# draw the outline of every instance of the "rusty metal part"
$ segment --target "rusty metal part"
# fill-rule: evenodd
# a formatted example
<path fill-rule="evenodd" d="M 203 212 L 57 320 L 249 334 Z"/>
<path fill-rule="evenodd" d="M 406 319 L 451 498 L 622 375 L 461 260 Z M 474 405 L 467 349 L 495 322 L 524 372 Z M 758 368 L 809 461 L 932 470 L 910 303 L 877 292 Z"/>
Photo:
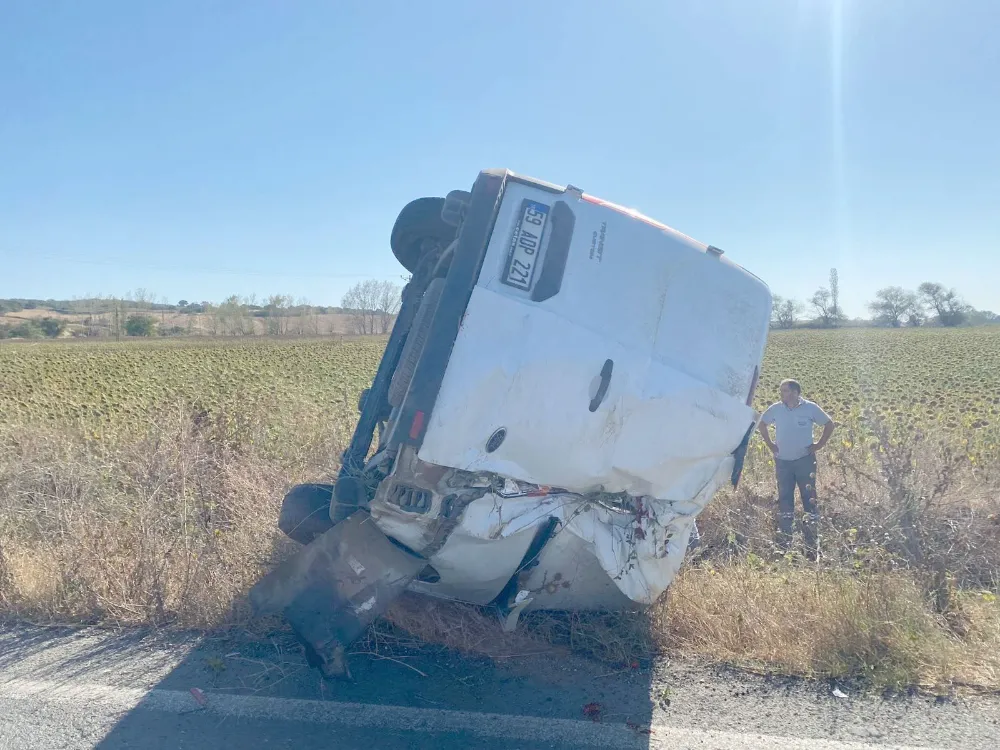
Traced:
<path fill-rule="evenodd" d="M 348 676 L 344 650 L 400 595 L 427 564 L 425 559 L 409 553 L 393 542 L 380 531 L 367 512 L 358 511 L 317 538 L 257 583 L 250 591 L 250 599 L 255 613 L 282 613 L 306 648 L 307 658 L 328 677 Z"/>

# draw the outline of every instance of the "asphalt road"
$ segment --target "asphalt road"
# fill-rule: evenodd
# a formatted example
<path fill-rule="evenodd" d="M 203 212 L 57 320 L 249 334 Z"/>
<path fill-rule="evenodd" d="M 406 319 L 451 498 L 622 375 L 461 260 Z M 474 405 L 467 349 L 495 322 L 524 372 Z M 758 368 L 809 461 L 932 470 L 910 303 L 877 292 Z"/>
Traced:
<path fill-rule="evenodd" d="M 658 664 L 649 669 L 616 671 L 563 656 L 525 654 L 500 665 L 431 652 L 355 655 L 352 660 L 354 683 L 326 683 L 304 665 L 292 641 L 280 633 L 266 640 L 203 640 L 173 636 L 17 627 L 0 631 L 0 750 L 159 748 L 347 748 L 444 748 L 670 748 L 868 750 L 907 748 L 996 748 L 1000 743 L 1000 701 L 988 699 L 833 697 L 830 684 L 768 679 L 690 665 Z"/>

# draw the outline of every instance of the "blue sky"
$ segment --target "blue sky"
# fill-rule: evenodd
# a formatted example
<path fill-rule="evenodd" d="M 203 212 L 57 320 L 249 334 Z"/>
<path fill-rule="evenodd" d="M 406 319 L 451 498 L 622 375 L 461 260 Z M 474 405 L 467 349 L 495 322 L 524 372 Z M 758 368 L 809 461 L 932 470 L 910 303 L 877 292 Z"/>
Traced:
<path fill-rule="evenodd" d="M 480 168 L 506 167 L 634 207 L 726 252 L 783 295 L 807 298 L 838 267 L 845 308 L 857 316 L 878 287 L 934 280 L 953 286 L 976 307 L 1000 311 L 1000 4 L 986 0 L 700 0 L 696 2 L 471 2 L 467 0 L 336 2 L 50 2 L 6 0 L 0 6 L 0 296 L 61 298 L 145 288 L 170 299 L 216 300 L 230 294 L 290 293 L 318 304 L 336 304 L 350 284 L 366 277 L 399 278 L 387 239 L 397 211 L 411 198 L 470 186 Z"/>

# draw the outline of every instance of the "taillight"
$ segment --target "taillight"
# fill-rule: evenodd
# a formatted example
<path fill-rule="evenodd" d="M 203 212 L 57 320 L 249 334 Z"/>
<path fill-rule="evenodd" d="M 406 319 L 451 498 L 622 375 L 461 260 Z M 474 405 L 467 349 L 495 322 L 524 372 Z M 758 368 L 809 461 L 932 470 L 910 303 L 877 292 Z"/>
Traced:
<path fill-rule="evenodd" d="M 423 430 L 425 418 L 425 413 L 422 411 L 417 411 L 414 415 L 410 428 L 409 435 L 412 440 L 415 440 L 419 438 Z"/>

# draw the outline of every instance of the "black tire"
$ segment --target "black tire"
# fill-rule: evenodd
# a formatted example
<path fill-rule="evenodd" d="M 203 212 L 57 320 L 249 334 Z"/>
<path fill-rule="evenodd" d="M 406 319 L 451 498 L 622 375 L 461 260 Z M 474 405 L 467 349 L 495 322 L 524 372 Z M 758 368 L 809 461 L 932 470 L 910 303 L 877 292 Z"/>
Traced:
<path fill-rule="evenodd" d="M 390 405 L 397 408 L 402 405 L 411 380 L 424 347 L 434 314 L 438 306 L 445 283 L 445 279 L 437 278 L 431 281 L 424 293 L 401 353 L 399 362 L 390 383 L 388 398 Z"/>
<path fill-rule="evenodd" d="M 445 198 L 427 197 L 412 201 L 404 207 L 398 216 L 391 234 L 390 245 L 395 258 L 411 273 L 416 273 L 425 252 L 424 242 L 429 241 L 442 248 L 450 244 L 457 235 L 457 228 L 445 222 L 442 218 L 442 209 L 445 204 Z"/>
<path fill-rule="evenodd" d="M 362 507 L 367 507 L 369 500 L 367 482 L 363 476 L 342 475 L 338 479 L 337 485 L 334 490 L 333 501 L 329 512 L 333 525 L 342 522 Z"/>
<path fill-rule="evenodd" d="M 302 484 L 294 487 L 286 494 L 283 500 L 278 522 L 279 529 L 293 540 L 305 545 L 334 526 L 330 513 L 334 485 L 326 484 Z"/>
<path fill-rule="evenodd" d="M 441 210 L 441 216 L 443 221 L 448 224 L 457 228 L 461 225 L 467 210 L 471 202 L 471 192 L 457 190 L 450 192 L 445 200 Z"/>

